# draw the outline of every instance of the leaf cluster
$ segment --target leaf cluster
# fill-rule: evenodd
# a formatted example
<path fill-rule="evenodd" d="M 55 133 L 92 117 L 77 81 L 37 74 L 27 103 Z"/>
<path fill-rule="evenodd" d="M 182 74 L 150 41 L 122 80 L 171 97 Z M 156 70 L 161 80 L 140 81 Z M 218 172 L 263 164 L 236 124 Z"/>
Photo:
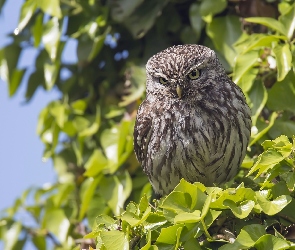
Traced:
<path fill-rule="evenodd" d="M 0 50 L 0 75 L 7 83 L 9 96 L 15 95 L 22 83 L 26 85 L 25 101 L 30 102 L 39 89 L 58 92 L 60 96 L 41 110 L 38 120 L 37 133 L 44 145 L 43 160 L 52 160 L 57 176 L 55 183 L 25 190 L 12 206 L 0 214 L 0 237 L 5 249 L 20 249 L 30 240 L 37 249 L 74 249 L 94 247 L 102 249 L 171 249 L 226 248 L 288 249 L 294 247 L 294 165 L 294 143 L 289 142 L 295 133 L 295 90 L 294 57 L 295 4 L 293 0 L 272 1 L 182 0 L 117 1 L 109 0 L 56 0 L 50 1 L 26 0 L 21 7 L 18 28 L 11 33 L 11 43 Z M 226 71 L 244 92 L 252 112 L 252 129 L 250 145 L 240 172 L 234 180 L 221 187 L 205 187 L 200 183 L 189 184 L 183 180 L 171 194 L 154 203 L 152 199 L 152 190 L 133 153 L 133 129 L 136 111 L 144 96 L 145 84 L 145 64 L 148 58 L 159 51 L 173 45 L 189 43 L 203 44 L 215 50 Z M 19 62 L 29 48 L 37 53 L 30 67 L 19 68 Z M 77 59 L 74 63 L 67 60 L 67 48 L 74 45 Z M 0 1 L 1 9 L 6 1 Z M 22 220 L 24 214 L 29 220 Z"/>

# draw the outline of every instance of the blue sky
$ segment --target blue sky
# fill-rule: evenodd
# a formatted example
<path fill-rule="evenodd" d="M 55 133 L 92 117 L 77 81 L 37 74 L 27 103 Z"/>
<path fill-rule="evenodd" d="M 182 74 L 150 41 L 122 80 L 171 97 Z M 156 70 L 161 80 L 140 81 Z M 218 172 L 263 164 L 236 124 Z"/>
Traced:
<path fill-rule="evenodd" d="M 41 186 L 45 183 L 54 182 L 56 180 L 51 160 L 46 163 L 42 162 L 42 154 L 44 147 L 36 133 L 36 127 L 39 112 L 52 100 L 56 99 L 60 96 L 57 91 L 53 90 L 47 93 L 43 89 L 39 89 L 29 104 L 24 103 L 24 96 L 26 88 L 24 82 L 13 98 L 8 98 L 8 91 L 6 82 L 0 81 L 0 156 L 1 161 L 0 166 L 0 211 L 7 207 L 12 205 L 15 199 L 26 189 L 32 186 Z M 12 32 L 17 26 L 20 8 L 24 0 L 7 0 L 0 16 L 0 46 L 1 48 L 10 41 L 5 35 Z M 28 50 L 22 56 L 19 63 L 19 67 L 31 66 L 36 54 L 35 50 Z M 63 56 L 67 56 L 67 61 L 76 60 L 74 49 L 74 44 L 69 43 Z"/>

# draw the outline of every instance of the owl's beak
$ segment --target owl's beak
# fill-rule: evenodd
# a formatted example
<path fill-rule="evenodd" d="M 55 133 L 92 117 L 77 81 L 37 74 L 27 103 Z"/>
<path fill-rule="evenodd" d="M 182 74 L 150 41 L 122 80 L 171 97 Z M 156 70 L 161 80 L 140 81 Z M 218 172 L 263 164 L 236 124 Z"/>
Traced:
<path fill-rule="evenodd" d="M 178 86 L 177 84 L 176 91 L 179 98 L 180 100 L 182 96 L 182 89 L 179 84 Z"/>

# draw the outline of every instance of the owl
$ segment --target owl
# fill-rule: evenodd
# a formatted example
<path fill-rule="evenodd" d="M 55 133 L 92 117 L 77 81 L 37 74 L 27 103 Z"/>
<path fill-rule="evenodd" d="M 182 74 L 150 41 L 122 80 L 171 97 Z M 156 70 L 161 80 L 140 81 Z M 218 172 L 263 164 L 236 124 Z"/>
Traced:
<path fill-rule="evenodd" d="M 200 182 L 208 186 L 218 185 L 231 179 L 236 175 L 245 155 L 250 136 L 251 120 L 250 109 L 240 88 L 229 78 L 213 50 L 201 45 L 178 45 L 166 49 L 151 57 L 146 64 L 146 98 L 141 104 L 137 113 L 134 131 L 134 147 L 135 153 L 155 192 L 159 196 L 165 195 L 172 191 L 182 178 L 192 183 Z"/>

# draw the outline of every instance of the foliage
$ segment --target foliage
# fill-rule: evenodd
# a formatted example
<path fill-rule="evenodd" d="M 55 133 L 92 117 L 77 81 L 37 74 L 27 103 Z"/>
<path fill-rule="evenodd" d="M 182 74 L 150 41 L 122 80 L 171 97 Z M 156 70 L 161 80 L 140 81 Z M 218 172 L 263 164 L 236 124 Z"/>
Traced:
<path fill-rule="evenodd" d="M 131 202 L 127 205 L 126 210 L 115 220 L 106 215 L 101 215 L 96 218 L 93 231 L 83 238 L 97 238 L 97 249 L 123 249 L 124 244 L 143 249 L 200 249 L 204 247 L 211 249 L 247 249 L 251 247 L 258 249 L 288 249 L 295 247 L 295 243 L 285 238 L 295 222 L 294 207 L 295 202 L 294 191 L 295 175 L 292 171 L 294 164 L 295 136 L 292 145 L 286 136 L 281 136 L 274 140 L 266 140 L 263 144 L 264 150 L 239 186 L 224 189 L 217 187 L 206 187 L 201 183 L 190 184 L 184 180 L 167 196 L 156 202 L 156 208 L 149 204 L 147 196 L 143 196 L 138 204 Z M 276 183 L 271 182 L 276 176 L 281 176 L 281 180 Z M 110 236 L 117 236 L 116 245 L 112 240 L 110 243 Z M 259 173 L 266 173 L 267 167 L 267 175 L 263 176 Z M 232 232 L 238 233 L 236 238 Z"/>
<path fill-rule="evenodd" d="M 21 8 L 18 28 L 11 35 L 13 42 L 0 50 L 1 77 L 8 83 L 8 94 L 13 97 L 21 83 L 26 85 L 26 102 L 30 101 L 38 88 L 59 91 L 61 97 L 47 105 L 40 113 L 37 131 L 44 145 L 44 159 L 52 159 L 57 175 L 57 182 L 49 186 L 28 189 L 0 216 L 0 237 L 3 241 L 5 249 L 21 249 L 27 241 L 32 241 L 37 249 L 46 249 L 53 244 L 55 249 L 76 249 L 92 247 L 103 249 L 198 249 L 202 248 L 241 249 L 253 248 L 262 249 L 294 249 L 295 216 L 294 187 L 295 183 L 294 156 L 295 141 L 289 142 L 295 132 L 294 114 L 295 100 L 294 48 L 295 2 L 290 0 L 275 1 L 185 0 L 146 1 L 60 0 L 48 1 L 26 0 Z M 196 43 L 203 44 L 215 50 L 227 71 L 244 92 L 252 111 L 252 133 L 247 155 L 237 178 L 221 187 L 206 187 L 200 183 L 189 184 L 183 180 L 172 193 L 153 204 L 151 188 L 134 155 L 132 137 L 135 114 L 138 106 L 144 95 L 145 81 L 144 64 L 151 55 L 171 45 L 183 43 Z M 37 54 L 34 71 L 18 67 L 18 60 L 27 48 L 35 48 Z M 66 45 L 74 40 L 77 45 L 77 63 L 70 64 L 63 58 Z M 28 224 L 17 217 L 20 212 L 26 212 L 34 223 Z M 22 83 L 24 76 L 28 77 L 26 82 Z M 0 7 L 6 2 L 1 0 Z"/>

